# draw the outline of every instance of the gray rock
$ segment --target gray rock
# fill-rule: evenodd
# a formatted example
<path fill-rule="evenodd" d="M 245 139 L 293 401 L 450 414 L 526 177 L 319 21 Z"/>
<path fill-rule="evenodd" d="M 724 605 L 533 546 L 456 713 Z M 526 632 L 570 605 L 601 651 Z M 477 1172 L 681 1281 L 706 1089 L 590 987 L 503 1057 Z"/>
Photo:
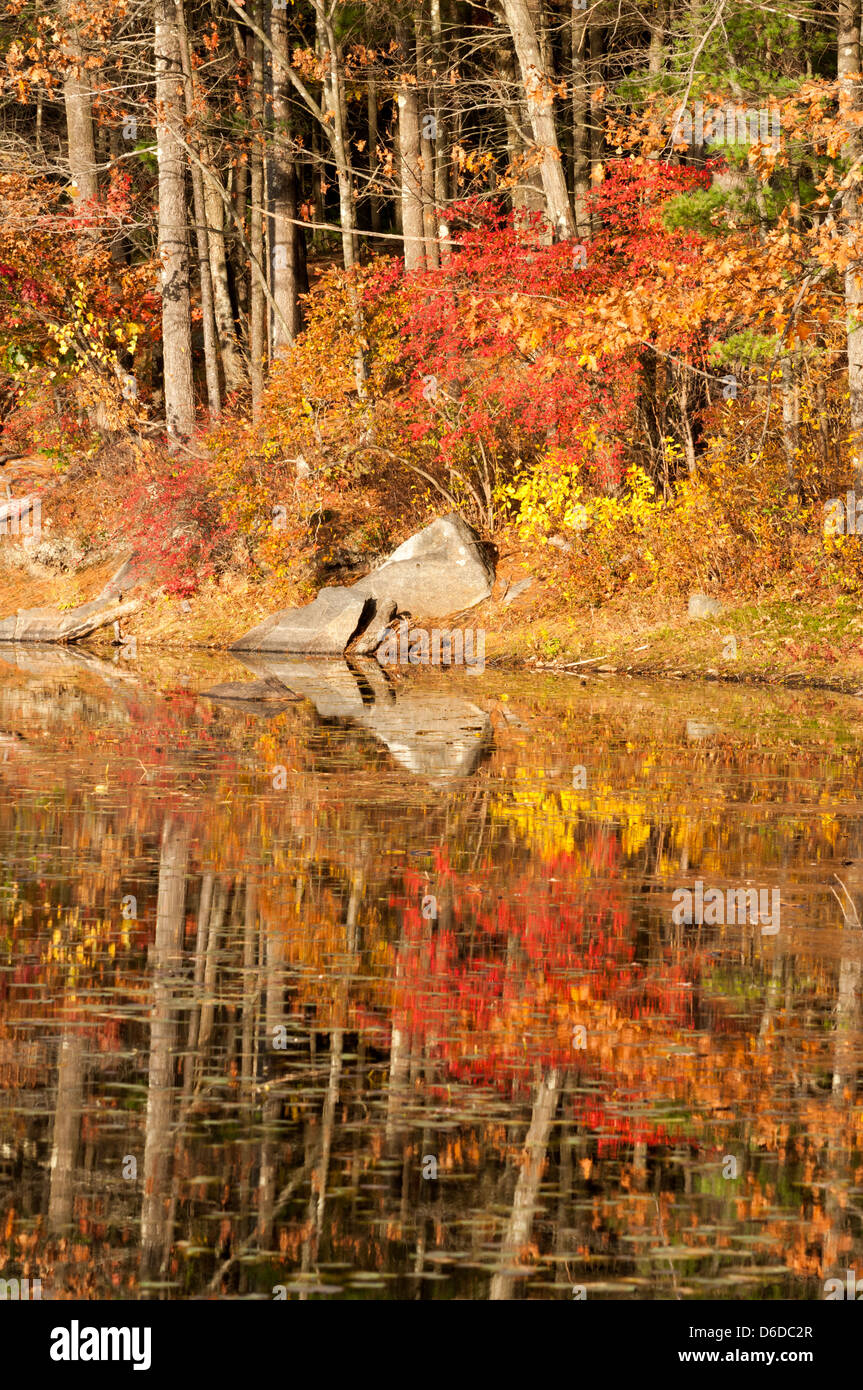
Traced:
<path fill-rule="evenodd" d="M 719 616 L 722 611 L 721 603 L 702 592 L 695 592 L 689 595 L 688 608 L 688 616 L 692 619 L 704 619 Z"/>
<path fill-rule="evenodd" d="M 352 586 L 352 592 L 373 597 L 380 601 L 393 599 L 400 613 L 410 614 L 414 619 L 435 618 L 465 611 L 490 596 L 494 581 L 494 569 L 483 554 L 480 538 L 456 513 L 435 521 L 400 545 L 383 564 Z"/>
<path fill-rule="evenodd" d="M 397 605 L 393 599 L 377 599 L 374 614 L 365 631 L 352 647 L 352 653 L 358 656 L 371 656 L 382 643 L 387 632 L 390 623 L 397 611 Z"/>
<path fill-rule="evenodd" d="M 75 570 L 84 559 L 84 551 L 70 537 L 58 537 L 54 539 L 44 539 L 31 548 L 27 547 L 31 561 L 46 568 L 64 571 Z"/>
<path fill-rule="evenodd" d="M 375 614 L 375 604 L 367 596 L 342 587 L 323 588 L 313 602 L 301 608 L 284 610 L 266 619 L 232 645 L 231 650 L 287 652 L 312 655 L 341 655 L 356 633 L 362 633 Z"/>
<path fill-rule="evenodd" d="M 48 607 L 19 611 L 15 616 L 0 620 L 0 642 L 73 642 L 136 611 L 140 605 L 136 602 L 117 603 L 98 599 L 68 611 Z"/>
<path fill-rule="evenodd" d="M 494 570 L 484 555 L 479 537 L 457 514 L 437 520 L 404 543 L 379 567 L 350 587 L 333 586 L 322 589 L 314 601 L 301 609 L 289 609 L 270 616 L 233 644 L 232 651 L 287 652 L 311 656 L 342 654 L 353 641 L 356 656 L 371 655 L 384 639 L 386 628 L 396 611 L 418 619 L 444 616 L 471 608 L 490 595 L 494 581 Z"/>

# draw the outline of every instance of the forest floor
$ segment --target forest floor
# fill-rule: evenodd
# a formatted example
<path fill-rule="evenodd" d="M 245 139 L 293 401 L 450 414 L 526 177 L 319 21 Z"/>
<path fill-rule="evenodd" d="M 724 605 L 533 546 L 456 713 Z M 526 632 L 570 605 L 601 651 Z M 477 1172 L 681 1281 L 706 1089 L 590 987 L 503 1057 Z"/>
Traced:
<path fill-rule="evenodd" d="M 513 669 L 565 670 L 583 678 L 621 673 L 820 687 L 863 694 L 863 606 L 854 594 L 777 587 L 753 597 L 734 593 L 728 586 L 713 593 L 723 607 L 719 617 L 703 620 L 689 619 L 685 593 L 619 591 L 600 603 L 588 604 L 574 592 L 565 556 L 547 546 L 529 548 L 506 533 L 500 537 L 497 579 L 491 598 L 464 614 L 423 625 L 485 631 L 485 665 Z M 310 584 L 311 559 L 295 580 L 261 572 L 253 565 L 230 565 L 185 600 L 161 591 L 142 597 L 139 610 L 123 622 L 122 636 L 153 647 L 223 649 L 270 613 L 310 601 L 316 586 Z M 69 568 L 38 566 L 26 561 L 17 538 L 0 535 L 0 619 L 23 609 L 47 606 L 69 609 L 94 598 L 126 557 L 107 541 L 80 499 L 61 487 L 52 491 L 51 515 L 42 532 L 60 556 L 67 545 L 71 556 Z M 91 648 L 107 647 L 114 639 L 111 628 L 86 639 Z M 524 578 L 532 583 L 507 605 L 504 598 Z M 333 574 L 326 583 L 350 582 L 357 576 Z"/>

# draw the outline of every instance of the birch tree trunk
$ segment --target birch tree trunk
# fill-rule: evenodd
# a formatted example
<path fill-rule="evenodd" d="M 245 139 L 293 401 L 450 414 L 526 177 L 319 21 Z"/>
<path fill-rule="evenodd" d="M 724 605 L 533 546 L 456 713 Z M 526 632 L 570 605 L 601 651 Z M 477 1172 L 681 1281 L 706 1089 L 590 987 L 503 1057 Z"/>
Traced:
<path fill-rule="evenodd" d="M 186 226 L 186 209 L 183 152 L 177 135 L 183 123 L 183 80 L 177 14 L 174 0 L 155 0 L 156 123 L 159 206 L 159 252 L 162 263 L 161 284 L 165 411 L 168 437 L 173 443 L 189 437 L 195 428 L 195 410 L 192 359 L 189 266 Z"/>
<path fill-rule="evenodd" d="M 411 52 L 412 43 L 407 31 L 403 29 L 399 37 L 406 56 L 397 95 L 398 115 L 398 143 L 400 174 L 400 197 L 404 263 L 407 272 L 425 269 L 426 264 L 424 236 L 425 232 L 422 185 L 420 128 L 418 99 L 416 85 L 410 79 L 410 72 L 414 65 Z"/>
<path fill-rule="evenodd" d="M 505 17 L 514 43 L 527 103 L 534 144 L 541 158 L 540 169 L 546 205 L 546 215 L 558 238 L 562 240 L 573 238 L 577 232 L 567 190 L 554 121 L 552 87 L 542 59 L 539 39 L 526 0 L 502 0 Z"/>

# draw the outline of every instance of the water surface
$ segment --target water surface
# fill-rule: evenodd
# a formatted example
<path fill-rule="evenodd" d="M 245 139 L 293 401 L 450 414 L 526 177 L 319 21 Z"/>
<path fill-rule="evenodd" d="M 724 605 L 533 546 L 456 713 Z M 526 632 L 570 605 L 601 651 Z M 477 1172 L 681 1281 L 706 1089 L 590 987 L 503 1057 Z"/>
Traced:
<path fill-rule="evenodd" d="M 371 663 L 246 662 L 196 653 L 113 662 L 82 651 L 2 647 L 0 661 L 0 1278 L 41 1277 L 43 1298 L 485 1298 L 822 1299 L 824 1279 L 863 1265 L 863 1108 L 861 1104 L 863 935 L 863 708 L 850 697 L 676 682 L 422 671 L 394 679 Z M 673 892 L 703 885 L 779 890 L 781 925 L 674 921 Z M 210 700 L 200 693 L 216 683 L 275 675 L 299 697 L 283 703 Z"/>

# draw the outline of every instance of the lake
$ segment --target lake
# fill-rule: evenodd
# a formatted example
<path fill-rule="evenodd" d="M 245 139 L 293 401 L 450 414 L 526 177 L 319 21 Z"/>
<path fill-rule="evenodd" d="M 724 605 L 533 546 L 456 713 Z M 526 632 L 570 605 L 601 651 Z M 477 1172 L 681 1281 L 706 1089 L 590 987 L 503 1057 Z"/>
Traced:
<path fill-rule="evenodd" d="M 863 926 L 863 704 L 849 696 L 722 684 L 500 672 L 383 671 L 372 661 L 236 660 L 209 652 L 149 653 L 113 660 L 76 649 L 4 646 L 0 664 L 0 1278 L 40 1278 L 43 1299 L 823 1299 L 826 1279 L 863 1265 Z M 201 693 L 220 682 L 245 681 L 276 696 L 276 678 L 293 698 L 211 699 Z"/>

